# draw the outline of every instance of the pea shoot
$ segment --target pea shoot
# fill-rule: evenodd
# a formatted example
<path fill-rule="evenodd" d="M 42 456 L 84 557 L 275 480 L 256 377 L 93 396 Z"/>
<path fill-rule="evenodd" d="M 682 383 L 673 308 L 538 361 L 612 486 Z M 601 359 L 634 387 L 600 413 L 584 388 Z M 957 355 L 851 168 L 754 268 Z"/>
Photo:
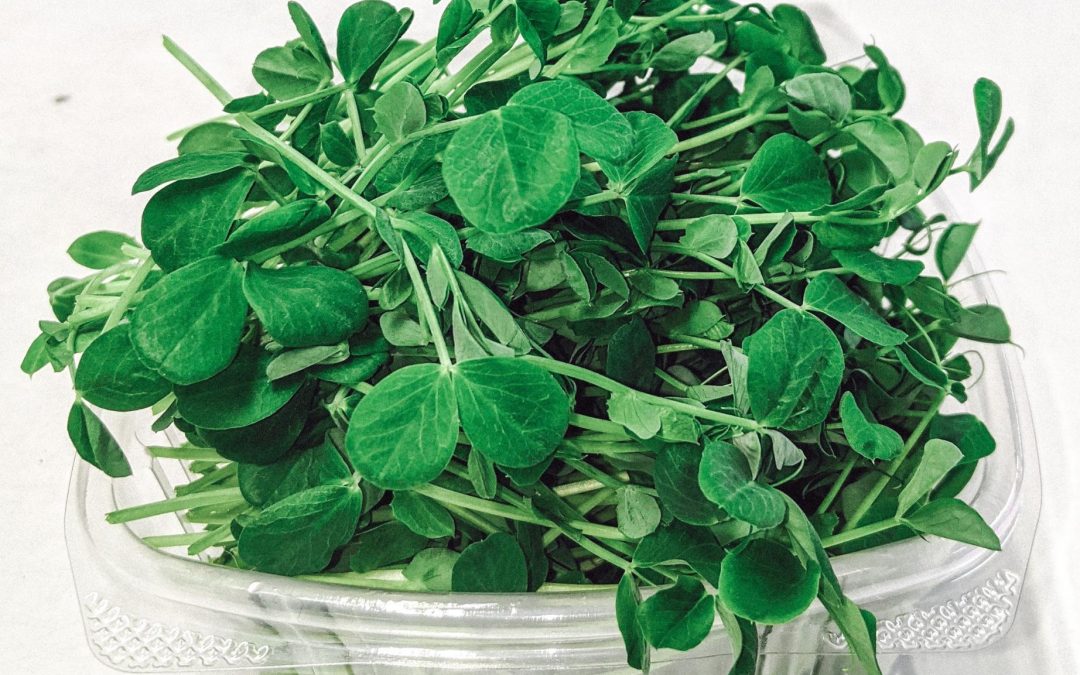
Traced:
<path fill-rule="evenodd" d="M 988 79 L 974 85 L 979 141 L 966 163 L 949 142 L 928 141 L 898 117 L 905 99 L 904 81 L 879 47 L 866 46 L 865 58 L 830 67 L 810 18 L 799 7 L 656 1 L 448 0 L 433 40 L 405 38 L 414 15 L 380 0 L 362 0 L 346 9 L 330 43 L 300 4 L 287 3 L 298 35 L 254 58 L 252 92 L 234 97 L 172 40 L 165 47 L 219 100 L 221 114 L 177 133 L 179 153 L 142 173 L 132 193 L 152 192 L 142 217 L 141 242 L 114 231 L 86 233 L 68 251 L 89 275 L 58 279 L 47 287 L 53 313 L 26 354 L 23 371 L 70 370 L 76 392 L 67 428 L 80 457 L 111 476 L 129 476 L 133 468 L 98 412 L 153 410 L 155 431 L 175 427 L 186 443 L 148 452 L 187 462 L 196 478 L 170 499 L 109 514 L 117 524 L 177 512 L 206 532 L 149 541 L 232 566 L 375 589 L 515 593 L 562 585 L 611 586 L 629 665 L 647 671 L 652 649 L 691 650 L 721 625 L 737 650 L 733 673 L 756 673 L 759 626 L 790 622 L 819 599 L 867 672 L 877 673 L 874 620 L 845 597 L 830 558 L 921 534 L 997 549 L 998 536 L 958 494 L 996 444 L 975 415 L 942 413 L 946 400 L 965 401 L 973 369 L 966 342 L 1008 343 L 1010 328 L 999 307 L 963 304 L 954 279 L 978 228 L 928 212 L 922 203 L 951 176 L 967 173 L 972 190 L 986 180 L 1012 135 L 1013 121 L 1001 125 L 1001 91 Z"/>

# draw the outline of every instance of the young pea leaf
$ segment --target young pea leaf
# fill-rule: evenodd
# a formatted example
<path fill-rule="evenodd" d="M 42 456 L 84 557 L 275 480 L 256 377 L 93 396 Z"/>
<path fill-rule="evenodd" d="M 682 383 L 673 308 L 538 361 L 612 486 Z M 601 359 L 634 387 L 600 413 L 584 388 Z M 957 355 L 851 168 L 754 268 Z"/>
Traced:
<path fill-rule="evenodd" d="M 911 170 L 911 156 L 906 139 L 899 129 L 886 119 L 878 117 L 862 119 L 844 128 L 845 132 L 852 135 L 859 143 L 864 148 L 885 165 L 897 182 Z"/>
<path fill-rule="evenodd" d="M 632 539 L 639 539 L 653 532 L 659 526 L 661 518 L 661 511 L 655 499 L 637 487 L 627 487 L 618 489 L 618 501 L 616 507 L 616 513 L 618 528 L 623 534 Z"/>
<path fill-rule="evenodd" d="M 292 453 L 269 464 L 259 464 L 240 462 L 237 466 L 237 482 L 243 496 L 253 506 L 261 507 L 281 500 L 293 494 L 324 485 L 341 484 L 348 479 L 351 473 L 331 441 L 327 439 L 317 446 Z"/>
<path fill-rule="evenodd" d="M 658 649 L 669 648 L 685 652 L 697 646 L 709 635 L 715 618 L 713 600 L 699 580 L 681 574 L 674 585 L 663 589 L 644 601 L 638 609 L 638 621 L 649 645 Z"/>
<path fill-rule="evenodd" d="M 649 645 L 645 637 L 638 615 L 639 608 L 642 602 L 640 592 L 632 572 L 626 571 L 622 576 L 618 585 L 615 602 L 617 624 L 623 639 L 627 656 L 627 663 L 630 667 L 647 672 L 649 667 L 650 656 Z"/>
<path fill-rule="evenodd" d="M 756 623 L 775 625 L 790 621 L 804 612 L 817 596 L 820 578 L 820 568 L 815 560 L 802 561 L 785 546 L 768 539 L 752 539 L 731 552 L 723 559 L 718 590 L 722 603 L 735 614 Z"/>
<path fill-rule="evenodd" d="M 947 326 L 948 331 L 957 336 L 980 342 L 996 344 L 1008 344 L 1011 340 L 1011 330 L 1003 311 L 997 306 L 985 304 L 966 307 L 957 316 L 955 322 Z"/>
<path fill-rule="evenodd" d="M 1000 87 L 994 81 L 981 77 L 976 83 L 974 89 L 974 97 L 980 137 L 977 147 L 964 168 L 971 176 L 971 190 L 976 189 L 993 169 L 1012 137 L 1015 127 L 1013 120 L 1008 119 L 996 145 L 992 145 L 1001 120 L 1002 96 Z"/>
<path fill-rule="evenodd" d="M 168 182 L 195 179 L 222 173 L 246 165 L 248 154 L 243 152 L 193 152 L 184 154 L 156 165 L 143 172 L 133 185 L 132 195 L 153 189 Z"/>
<path fill-rule="evenodd" d="M 511 535 L 501 532 L 496 532 L 487 536 L 484 540 L 471 544 L 464 550 L 454 566 L 452 574 L 452 591 L 457 592 L 482 593 L 516 593 L 526 591 L 528 584 L 528 573 L 525 557 L 520 547 Z"/>
<path fill-rule="evenodd" d="M 915 280 L 924 271 L 924 265 L 919 261 L 883 257 L 869 251 L 845 250 L 834 250 L 833 255 L 841 265 L 861 278 L 871 282 L 905 286 Z"/>
<path fill-rule="evenodd" d="M 684 562 L 710 584 L 715 586 L 720 575 L 720 562 L 724 555 L 724 550 L 719 545 L 716 538 L 708 528 L 689 526 L 674 520 L 670 525 L 661 525 L 657 530 L 640 541 L 633 555 L 633 563 L 636 567 L 645 568 L 656 567 L 665 563 L 680 561 Z M 729 529 L 737 529 L 740 536 L 749 530 L 749 526 L 729 520 Z"/>
<path fill-rule="evenodd" d="M 841 399 L 840 412 L 844 433 L 853 450 L 870 460 L 891 460 L 900 455 L 903 448 L 903 439 L 898 433 L 889 427 L 871 422 L 863 413 L 851 392 L 845 392 Z"/>
<path fill-rule="evenodd" d="M 666 156 L 676 144 L 679 139 L 660 117 L 639 110 L 624 114 L 633 131 L 633 143 L 630 153 L 619 161 L 610 161 L 602 157 L 596 158 L 604 173 L 610 180 L 612 184 L 611 188 L 624 194 L 643 176 Z"/>
<path fill-rule="evenodd" d="M 418 552 L 401 573 L 409 580 L 419 584 L 427 591 L 443 593 L 452 591 L 452 572 L 461 554 L 456 551 L 447 549 L 427 548 Z"/>
<path fill-rule="evenodd" d="M 715 41 L 714 33 L 707 30 L 681 36 L 665 44 L 652 58 L 651 65 L 655 70 L 674 72 L 687 70 L 702 56 L 711 50 Z"/>
<path fill-rule="evenodd" d="M 907 480 L 898 498 L 897 516 L 903 516 L 925 496 L 963 459 L 963 454 L 953 443 L 939 439 L 930 439 L 924 446 L 921 459 L 911 476 Z"/>
<path fill-rule="evenodd" d="M 251 258 L 268 249 L 288 243 L 306 234 L 326 221 L 330 216 L 330 211 L 325 203 L 311 199 L 302 199 L 278 208 L 263 212 L 238 226 L 229 236 L 227 240 L 216 247 L 215 252 L 221 255 L 238 259 Z"/>
<path fill-rule="evenodd" d="M 306 10 L 297 2 L 290 0 L 288 7 L 289 14 L 305 46 L 329 72 L 331 65 L 331 60 L 324 40 L 318 28 Z"/>
<path fill-rule="evenodd" d="M 561 12 L 561 8 L 557 0 L 516 0 L 516 25 L 524 40 L 541 63 L 545 63 L 547 56 L 547 47 L 557 29 Z"/>
<path fill-rule="evenodd" d="M 832 196 L 832 189 L 825 166 L 813 148 L 807 142 L 788 134 L 778 134 L 770 138 L 758 149 L 745 173 L 741 189 L 741 196 L 771 211 L 809 211 L 830 203 Z"/>
<path fill-rule="evenodd" d="M 439 217 L 420 211 L 401 213 L 398 218 L 392 218 L 391 221 L 413 253 L 421 260 L 426 261 L 431 258 L 433 247 L 439 247 L 451 265 L 456 268 L 462 264 L 463 256 L 460 241 L 457 232 L 451 224 Z"/>
<path fill-rule="evenodd" d="M 211 255 L 215 248 L 226 240 L 229 231 L 254 181 L 251 173 L 241 169 L 233 169 L 216 175 L 195 179 L 177 181 L 159 191 L 149 200 L 142 214 L 141 238 L 153 254 L 155 262 L 166 272 L 175 270 L 183 266 Z"/>
<path fill-rule="evenodd" d="M 441 473 L 452 457 L 458 434 L 458 408 L 449 371 L 437 364 L 416 364 L 393 372 L 366 394 L 352 413 L 346 439 L 347 450 L 352 463 L 364 478 L 385 489 L 404 490 L 429 482 Z"/>
<path fill-rule="evenodd" d="M 935 249 L 935 260 L 943 279 L 947 280 L 955 273 L 966 256 L 979 226 L 979 224 L 953 223 L 941 234 Z"/>
<path fill-rule="evenodd" d="M 330 75 L 328 67 L 315 56 L 305 50 L 289 47 L 272 47 L 262 52 L 257 56 L 252 69 L 253 78 L 276 100 L 285 100 L 305 95 L 314 92 L 324 80 L 328 79 Z"/>
<path fill-rule="evenodd" d="M 67 250 L 68 255 L 78 264 L 91 269 L 102 270 L 132 258 L 122 250 L 125 245 L 135 247 L 136 243 L 131 237 L 123 233 L 107 231 L 98 231 L 79 236 Z"/>
<path fill-rule="evenodd" d="M 339 68 L 347 82 L 356 83 L 365 79 L 386 56 L 411 22 L 412 14 L 411 10 L 397 10 L 391 5 L 381 0 L 362 0 L 347 8 L 340 19 L 337 31 L 337 52 Z"/>
<path fill-rule="evenodd" d="M 191 384 L 210 378 L 225 369 L 232 361 L 238 350 L 246 316 L 247 304 L 242 293 L 243 271 L 239 264 L 219 257 L 208 257 L 175 271 L 150 288 L 132 316 L 131 341 L 139 356 L 167 379 L 178 384 Z"/>
<path fill-rule="evenodd" d="M 513 468 L 522 468 L 535 465 L 548 457 L 565 435 L 569 419 L 569 404 L 565 393 L 554 377 L 539 367 L 521 360 L 495 357 L 466 361 L 457 365 L 453 375 L 453 387 L 464 431 L 473 447 L 497 464 Z"/>
<path fill-rule="evenodd" d="M 75 375 L 74 386 L 85 400 L 99 407 L 116 411 L 131 411 L 149 407 L 167 395 L 171 389 L 170 383 L 148 367 L 139 359 L 131 342 L 131 324 L 122 324 L 96 338 L 84 352 L 81 358 Z"/>
<path fill-rule="evenodd" d="M 905 343 L 896 347 L 894 353 L 904 369 L 922 383 L 935 388 L 945 388 L 949 381 L 948 374 L 937 364 L 930 361 L 909 344 Z"/>
<path fill-rule="evenodd" d="M 737 616 L 727 608 L 718 595 L 716 603 L 716 610 L 726 630 L 733 653 L 736 657 L 728 675 L 757 675 L 758 637 L 756 627 L 752 622 Z"/>
<path fill-rule="evenodd" d="M 740 288 L 747 289 L 764 283 L 764 278 L 755 255 L 745 240 L 739 239 L 736 243 L 736 253 L 734 261 L 735 279 Z"/>
<path fill-rule="evenodd" d="M 756 419 L 763 424 L 795 431 L 812 427 L 824 420 L 832 406 L 844 371 L 844 359 L 842 349 L 835 335 L 822 322 L 811 315 L 796 310 L 786 309 L 778 313 L 743 344 L 748 361 L 747 383 L 750 405 Z"/>
<path fill-rule="evenodd" d="M 667 445 L 657 456 L 653 476 L 656 489 L 664 507 L 680 520 L 691 525 L 709 526 L 717 523 L 724 514 L 718 507 L 706 498 L 701 489 L 698 479 L 702 453 L 698 446 L 684 443 Z"/>
<path fill-rule="evenodd" d="M 957 499 L 950 498 L 936 500 L 924 506 L 909 517 L 903 519 L 903 523 L 923 534 L 929 534 L 996 551 L 1001 551 L 1000 539 L 994 531 L 972 507 Z"/>
<path fill-rule="evenodd" d="M 130 476 L 132 472 L 128 462 L 116 440 L 96 415 L 83 402 L 76 402 L 70 410 L 67 420 L 67 430 L 69 438 L 81 458 L 102 471 L 108 476 L 116 478 Z"/>
<path fill-rule="evenodd" d="M 733 517 L 761 528 L 774 527 L 784 520 L 785 507 L 782 497 L 773 488 L 754 482 L 746 457 L 735 445 L 722 441 L 713 441 L 705 446 L 699 467 L 698 480 L 702 494 Z"/>
<path fill-rule="evenodd" d="M 654 371 L 656 356 L 656 348 L 651 335 L 644 321 L 637 317 L 623 325 L 612 334 L 608 345 L 604 372 L 610 377 L 634 389 L 648 389 L 655 377 Z"/>
<path fill-rule="evenodd" d="M 620 38 L 620 28 L 623 22 L 617 14 L 609 11 L 601 14 L 592 31 L 587 34 L 582 34 L 582 38 L 576 42 L 567 56 L 567 66 L 563 71 L 567 74 L 581 74 L 590 73 L 605 63 L 618 45 Z M 632 3 L 640 4 L 639 0 L 616 0 L 614 4 L 617 9 L 621 4 Z M 563 14 L 567 13 L 567 3 L 563 3 Z"/>
<path fill-rule="evenodd" d="M 645 401 L 634 391 L 627 392 L 616 392 L 610 396 L 607 405 L 608 414 L 611 421 L 622 425 L 640 439 L 646 440 L 654 437 L 660 432 L 662 421 L 662 408 Z"/>
<path fill-rule="evenodd" d="M 26 374 L 31 376 L 43 368 L 50 363 L 48 349 L 49 335 L 45 333 L 41 333 L 31 344 L 24 356 L 20 364 L 20 370 Z"/>
<path fill-rule="evenodd" d="M 614 106 L 588 87 L 575 80 L 553 80 L 530 85 L 521 89 L 509 99 L 508 105 L 537 107 L 569 117 L 581 152 L 594 158 L 616 161 L 623 159 L 631 150 L 634 131 L 629 121 Z"/>
<path fill-rule="evenodd" d="M 935 142 L 924 145 L 916 154 L 912 168 L 913 177 L 917 185 L 928 193 L 936 190 L 951 172 L 957 156 L 956 152 L 950 144 L 943 142 Z"/>
<path fill-rule="evenodd" d="M 823 112 L 836 121 L 843 121 L 852 109 L 852 96 L 848 84 L 837 74 L 825 72 L 813 72 L 799 75 L 783 84 L 782 91 L 796 102 Z"/>
<path fill-rule="evenodd" d="M 436 42 L 436 62 L 439 67 L 446 67 L 453 59 L 471 40 L 476 35 L 469 31 L 481 15 L 475 11 L 470 0 L 451 0 L 441 16 L 438 28 Z"/>
<path fill-rule="evenodd" d="M 329 160 L 338 166 L 349 167 L 356 165 L 358 158 L 355 144 L 350 138 L 338 122 L 329 122 L 320 125 L 319 142 L 320 148 Z"/>
<path fill-rule="evenodd" d="M 707 215 L 695 220 L 688 225 L 684 234 L 679 241 L 680 245 L 697 252 L 703 253 L 717 259 L 724 259 L 733 252 L 739 239 L 737 225 L 732 217 L 724 215 Z"/>
<path fill-rule="evenodd" d="M 490 499 L 494 497 L 498 488 L 498 480 L 493 463 L 477 451 L 470 451 L 467 462 L 468 475 L 474 490 L 478 496 L 484 499 Z"/>
<path fill-rule="evenodd" d="M 427 114 L 423 96 L 415 85 L 403 81 L 395 84 L 386 90 L 374 104 L 374 117 L 378 131 L 392 143 L 398 142 L 410 134 L 423 128 L 427 121 Z"/>
<path fill-rule="evenodd" d="M 424 549 L 428 542 L 426 538 L 416 534 L 401 523 L 393 521 L 375 527 L 360 533 L 356 546 L 350 546 L 349 568 L 354 572 L 362 573 L 374 570 L 410 559 Z"/>
<path fill-rule="evenodd" d="M 176 387 L 179 414 L 190 423 L 205 429 L 234 429 L 248 426 L 268 417 L 285 405 L 298 392 L 303 380 L 297 377 L 271 382 L 266 375 L 266 369 L 272 358 L 272 354 L 257 346 L 243 347 L 229 366 L 214 377 L 198 383 Z"/>
<path fill-rule="evenodd" d="M 481 230 L 494 234 L 514 232 L 543 223 L 554 215 L 566 202 L 573 190 L 579 175 L 579 153 L 569 117 L 532 106 L 508 106 L 479 117 L 455 133 L 444 153 L 443 177 L 451 195 L 464 216 Z"/>
<path fill-rule="evenodd" d="M 638 178 L 630 190 L 623 198 L 627 211 L 627 218 L 636 243 L 642 252 L 647 252 L 653 238 L 655 227 L 661 213 L 670 201 L 670 196 L 674 186 L 675 158 L 668 158 L 661 161 Z"/>
<path fill-rule="evenodd" d="M 203 428 L 198 430 L 199 436 L 222 456 L 233 461 L 255 464 L 267 464 L 277 461 L 288 453 L 300 435 L 308 419 L 309 408 L 315 391 L 314 387 L 307 387 L 298 392 L 285 405 L 269 416 L 251 425 L 237 428 L 216 430 Z"/>
<path fill-rule="evenodd" d="M 818 35 L 811 19 L 802 9 L 790 4 L 779 4 L 773 8 L 772 13 L 773 19 L 783 31 L 793 56 L 803 63 L 811 65 L 820 65 L 826 62 L 826 55 Z"/>
<path fill-rule="evenodd" d="M 908 338 L 906 333 L 889 325 L 860 297 L 850 290 L 844 282 L 833 274 L 821 274 L 812 279 L 805 289 L 804 306 L 818 311 L 836 320 L 861 337 L 881 346 L 894 346 L 902 343 Z"/>
<path fill-rule="evenodd" d="M 339 343 L 360 329 L 368 318 L 368 301 L 363 285 L 352 275 L 343 271 L 321 266 L 299 266 L 276 269 L 265 269 L 251 264 L 244 278 L 243 289 L 245 296 L 268 333 L 285 347 L 306 347 Z"/>
<path fill-rule="evenodd" d="M 775 467 L 779 470 L 789 466 L 796 466 L 802 463 L 806 460 L 806 455 L 800 448 L 785 435 L 775 430 L 769 429 L 763 432 L 770 440 L 772 454 Z"/>
<path fill-rule="evenodd" d="M 260 571 L 291 576 L 317 573 L 326 568 L 336 550 L 341 547 L 353 536 L 363 505 L 362 492 L 354 486 L 331 485 L 316 487 L 296 493 L 264 509 L 244 527 L 238 540 L 238 554 L 243 561 Z"/>
<path fill-rule="evenodd" d="M 996 448 L 996 442 L 984 423 L 973 415 L 965 413 L 953 415 L 937 415 L 931 422 L 927 433 L 930 438 L 948 441 L 958 447 L 964 455 L 963 463 L 974 462 L 992 454 Z"/>
<path fill-rule="evenodd" d="M 435 539 L 443 537 L 452 537 L 456 530 L 453 518 L 446 508 L 434 500 L 422 495 L 406 491 L 395 492 L 391 506 L 394 517 L 415 533 L 428 539 Z"/>

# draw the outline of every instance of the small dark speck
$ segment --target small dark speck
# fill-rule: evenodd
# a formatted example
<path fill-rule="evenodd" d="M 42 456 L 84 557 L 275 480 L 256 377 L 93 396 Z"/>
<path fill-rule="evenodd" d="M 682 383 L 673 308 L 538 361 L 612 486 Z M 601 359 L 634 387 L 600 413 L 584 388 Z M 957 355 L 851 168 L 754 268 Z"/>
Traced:
<path fill-rule="evenodd" d="M 65 94 L 61 94 L 55 96 L 53 100 L 55 104 L 59 105 L 64 103 L 70 100 L 70 95 Z"/>

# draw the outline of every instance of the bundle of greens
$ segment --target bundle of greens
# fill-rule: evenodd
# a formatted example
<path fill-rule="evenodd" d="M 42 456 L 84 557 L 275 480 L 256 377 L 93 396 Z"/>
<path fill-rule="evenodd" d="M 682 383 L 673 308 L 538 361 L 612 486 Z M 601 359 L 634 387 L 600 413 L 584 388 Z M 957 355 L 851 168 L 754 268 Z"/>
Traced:
<path fill-rule="evenodd" d="M 55 319 L 43 322 L 22 368 L 71 370 L 76 393 L 67 428 L 80 456 L 112 477 L 130 474 L 129 461 L 93 409 L 155 411 L 154 431 L 175 427 L 187 442 L 149 452 L 185 461 L 196 478 L 169 499 L 112 513 L 113 523 L 177 512 L 206 531 L 147 539 L 231 566 L 372 588 L 505 593 L 616 584 L 616 614 L 632 666 L 647 670 L 650 649 L 691 650 L 720 622 L 736 647 L 734 672 L 754 673 L 758 625 L 789 622 L 819 599 L 866 670 L 877 673 L 874 618 L 844 597 L 829 557 L 922 534 L 997 549 L 999 539 L 974 510 L 956 498 L 995 441 L 974 416 L 939 412 L 948 397 L 963 403 L 973 367 L 957 340 L 1008 343 L 1009 326 L 996 306 L 960 304 L 953 279 L 977 228 L 927 213 L 919 205 L 951 175 L 966 172 L 974 189 L 992 169 L 1013 130 L 1011 119 L 1000 132 L 1001 91 L 987 79 L 974 87 L 980 142 L 964 165 L 948 142 L 928 142 L 895 116 L 906 98 L 902 79 L 879 48 L 830 68 L 809 16 L 795 7 L 675 0 L 449 0 L 432 41 L 404 39 L 413 14 L 377 0 L 364 0 L 344 10 L 334 58 L 306 11 L 288 3 L 299 38 L 259 53 L 252 72 L 261 91 L 235 99 L 172 41 L 165 46 L 224 106 L 224 115 L 180 132 L 179 154 L 140 175 L 133 192 L 154 190 L 142 217 L 141 244 L 123 234 L 97 231 L 79 238 L 68 252 L 93 273 L 48 286 Z"/>

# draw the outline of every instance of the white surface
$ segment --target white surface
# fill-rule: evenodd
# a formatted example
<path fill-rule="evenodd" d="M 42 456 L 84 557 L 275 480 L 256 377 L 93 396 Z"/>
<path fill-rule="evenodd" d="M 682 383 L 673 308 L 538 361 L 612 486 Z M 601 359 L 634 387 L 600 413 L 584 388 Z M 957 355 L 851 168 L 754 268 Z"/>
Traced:
<path fill-rule="evenodd" d="M 62 511 L 72 453 L 63 429 L 70 393 L 63 377 L 42 372 L 31 384 L 16 368 L 25 348 L 36 334 L 36 321 L 50 314 L 43 289 L 53 277 L 79 271 L 63 254 L 73 237 L 95 228 L 137 232 L 143 199 L 126 196 L 140 170 L 170 155 L 163 135 L 216 112 L 215 102 L 160 48 L 160 32 L 169 33 L 237 95 L 255 90 L 246 66 L 260 49 L 293 37 L 284 1 L 250 0 L 173 2 L 0 0 L 0 305 L 5 311 L 0 342 L 0 437 L 5 455 L 0 477 L 0 671 L 15 673 L 113 673 L 93 660 L 84 642 L 63 542 Z M 1078 95 L 1080 48 L 1074 37 L 1080 8 L 1068 0 L 1016 3 L 1003 0 L 908 0 L 904 2 L 832 0 L 829 4 L 882 47 L 905 76 L 910 93 L 904 116 L 928 137 L 958 142 L 966 155 L 976 135 L 969 90 L 978 75 L 994 77 L 1005 89 L 1007 111 L 1020 125 L 1012 146 L 991 178 L 971 200 L 958 200 L 963 217 L 985 221 L 977 242 L 989 268 L 1009 270 L 994 280 L 1026 357 L 1025 365 L 1039 436 L 1045 491 L 1041 524 L 1016 627 L 1002 643 L 959 661 L 949 657 L 918 657 L 897 665 L 902 673 L 1031 673 L 1072 675 L 1080 665 L 1067 645 L 1080 631 L 1075 561 L 1080 559 L 1080 463 L 1073 439 L 1080 437 L 1080 390 L 1076 355 L 1080 238 L 1071 203 L 1080 186 Z M 306 3 L 329 36 L 346 1 Z M 439 9 L 414 1 L 418 16 L 414 29 L 430 33 Z"/>

